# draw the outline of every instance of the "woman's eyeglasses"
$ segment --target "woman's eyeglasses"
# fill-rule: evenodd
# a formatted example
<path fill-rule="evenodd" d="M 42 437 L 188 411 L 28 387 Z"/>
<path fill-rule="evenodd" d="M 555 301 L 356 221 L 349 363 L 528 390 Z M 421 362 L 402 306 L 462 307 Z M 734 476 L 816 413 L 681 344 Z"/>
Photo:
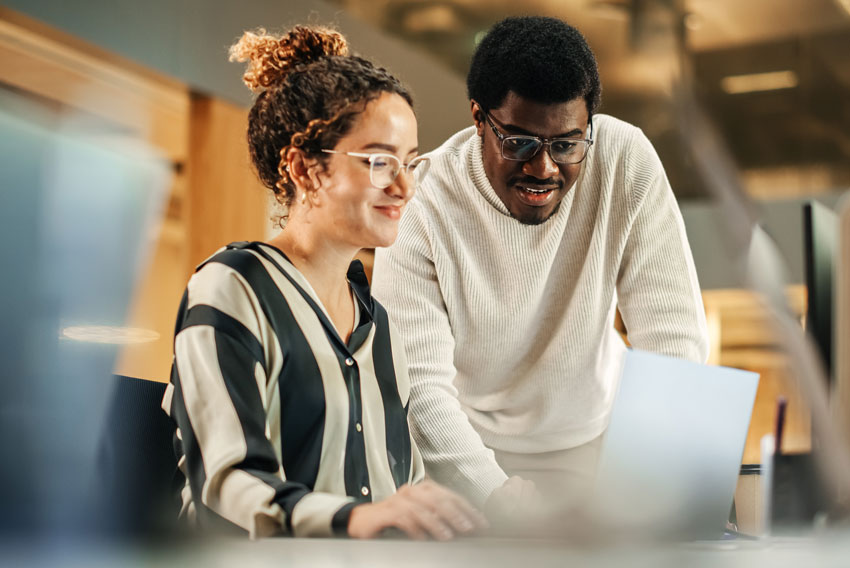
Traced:
<path fill-rule="evenodd" d="M 577 164 L 584 160 L 590 147 L 593 143 L 593 139 L 554 138 L 550 139 L 527 135 L 507 135 L 500 132 L 487 112 L 485 110 L 484 115 L 491 128 L 501 143 L 501 154 L 504 159 L 514 161 L 527 161 L 533 158 L 543 146 L 548 146 L 549 155 L 554 162 L 562 164 Z"/>
<path fill-rule="evenodd" d="M 428 158 L 419 156 L 404 164 L 395 156 L 391 154 L 377 153 L 346 152 L 327 149 L 322 149 L 321 152 L 332 154 L 341 154 L 367 160 L 370 167 L 370 180 L 373 186 L 379 189 L 385 188 L 391 185 L 402 171 L 413 179 L 415 185 L 421 182 L 430 167 L 430 162 Z"/>

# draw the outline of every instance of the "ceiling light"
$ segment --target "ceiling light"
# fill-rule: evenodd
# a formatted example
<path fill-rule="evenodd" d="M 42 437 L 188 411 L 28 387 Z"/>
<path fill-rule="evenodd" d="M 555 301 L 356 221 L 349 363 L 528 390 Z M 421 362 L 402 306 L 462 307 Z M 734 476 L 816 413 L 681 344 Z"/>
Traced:
<path fill-rule="evenodd" d="M 445 4 L 428 6 L 424 4 L 405 13 L 402 22 L 402 26 L 407 32 L 416 34 L 435 33 L 461 33 L 464 27 L 454 7 Z"/>
<path fill-rule="evenodd" d="M 683 21 L 685 26 L 688 30 L 693 31 L 699 30 L 702 26 L 702 18 L 697 14 L 693 12 L 688 12 L 690 13 L 685 14 Z"/>
<path fill-rule="evenodd" d="M 798 85 L 798 78 L 795 72 L 790 70 L 729 76 L 725 77 L 721 80 L 721 88 L 728 94 L 736 94 L 793 88 Z"/>
<path fill-rule="evenodd" d="M 94 325 L 72 326 L 62 329 L 61 337 L 77 341 L 106 344 L 135 344 L 156 341 L 161 335 L 155 331 L 146 329 L 126 327 Z"/>

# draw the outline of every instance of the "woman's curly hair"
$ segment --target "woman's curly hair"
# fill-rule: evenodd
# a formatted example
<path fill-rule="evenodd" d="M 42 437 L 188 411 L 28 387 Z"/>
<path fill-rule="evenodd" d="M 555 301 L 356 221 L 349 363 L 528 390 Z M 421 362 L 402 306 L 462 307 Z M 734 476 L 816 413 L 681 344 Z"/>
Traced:
<path fill-rule="evenodd" d="M 290 147 L 297 147 L 324 165 L 328 156 L 320 151 L 324 148 L 333 149 L 339 140 L 348 133 L 357 115 L 364 110 L 367 103 L 386 92 L 400 94 L 412 107 L 412 98 L 406 88 L 387 71 L 360 57 L 349 54 L 347 40 L 337 31 L 319 27 L 297 26 L 281 36 L 272 36 L 262 29 L 244 33 L 240 40 L 230 48 L 230 61 L 249 62 L 242 81 L 258 95 L 250 111 L 247 137 L 252 160 L 261 181 L 274 192 L 276 199 L 286 207 L 290 205 L 295 194 L 295 188 L 285 168 L 285 158 Z"/>

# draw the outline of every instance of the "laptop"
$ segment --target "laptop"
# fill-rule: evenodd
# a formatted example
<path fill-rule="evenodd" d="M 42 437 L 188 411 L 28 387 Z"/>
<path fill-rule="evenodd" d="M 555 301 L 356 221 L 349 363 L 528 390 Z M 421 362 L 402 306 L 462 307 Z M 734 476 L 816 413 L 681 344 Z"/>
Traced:
<path fill-rule="evenodd" d="M 639 531 L 689 540 L 715 540 L 723 537 L 733 500 L 759 378 L 758 374 L 724 367 L 708 366 L 631 349 L 626 355 L 621 380 L 600 455 L 592 511 L 597 521 L 610 528 L 628 532 Z"/>

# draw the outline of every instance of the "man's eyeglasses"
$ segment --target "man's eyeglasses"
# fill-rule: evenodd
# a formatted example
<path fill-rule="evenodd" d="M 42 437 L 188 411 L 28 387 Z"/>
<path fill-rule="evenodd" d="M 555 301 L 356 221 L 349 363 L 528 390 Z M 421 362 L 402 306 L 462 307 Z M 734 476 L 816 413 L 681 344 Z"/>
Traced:
<path fill-rule="evenodd" d="M 419 156 L 404 164 L 393 154 L 375 153 L 345 152 L 327 149 L 322 149 L 321 152 L 332 154 L 341 154 L 362 159 L 368 162 L 370 169 L 370 180 L 373 186 L 379 189 L 385 188 L 391 185 L 402 171 L 413 179 L 415 185 L 421 182 L 430 167 L 430 162 L 428 158 Z"/>
<path fill-rule="evenodd" d="M 593 143 L 593 139 L 554 138 L 550 139 L 527 135 L 507 135 L 500 132 L 487 112 L 482 109 L 485 117 L 491 128 L 501 143 L 501 154 L 504 159 L 514 161 L 527 161 L 535 157 L 543 146 L 548 146 L 549 155 L 554 162 L 562 164 L 577 164 L 584 160 L 590 147 Z"/>

